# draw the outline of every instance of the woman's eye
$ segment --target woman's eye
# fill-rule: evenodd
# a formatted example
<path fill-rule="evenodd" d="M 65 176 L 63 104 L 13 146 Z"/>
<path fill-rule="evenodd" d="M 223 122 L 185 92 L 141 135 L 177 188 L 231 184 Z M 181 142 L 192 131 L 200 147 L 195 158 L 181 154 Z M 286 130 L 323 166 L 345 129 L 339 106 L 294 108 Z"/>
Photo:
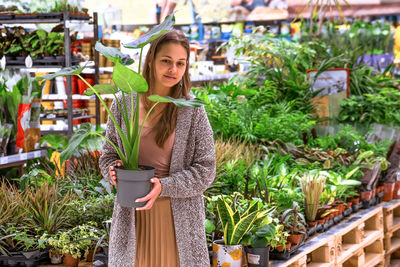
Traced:
<path fill-rule="evenodd" d="M 178 65 L 180 66 L 184 66 L 185 64 L 181 62 L 179 62 Z"/>
<path fill-rule="evenodd" d="M 169 60 L 163 59 L 162 62 L 165 63 L 169 63 Z"/>

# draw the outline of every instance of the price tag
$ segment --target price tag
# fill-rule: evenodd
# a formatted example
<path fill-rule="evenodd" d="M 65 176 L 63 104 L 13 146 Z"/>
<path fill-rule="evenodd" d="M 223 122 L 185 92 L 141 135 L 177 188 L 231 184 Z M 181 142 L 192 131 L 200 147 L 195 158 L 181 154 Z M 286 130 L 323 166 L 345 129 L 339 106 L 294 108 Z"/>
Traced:
<path fill-rule="evenodd" d="M 6 156 L 4 157 L 0 157 L 0 164 L 7 164 L 8 162 L 8 157 Z"/>
<path fill-rule="evenodd" d="M 20 154 L 20 159 L 23 160 L 27 160 L 27 153 L 24 153 Z"/>

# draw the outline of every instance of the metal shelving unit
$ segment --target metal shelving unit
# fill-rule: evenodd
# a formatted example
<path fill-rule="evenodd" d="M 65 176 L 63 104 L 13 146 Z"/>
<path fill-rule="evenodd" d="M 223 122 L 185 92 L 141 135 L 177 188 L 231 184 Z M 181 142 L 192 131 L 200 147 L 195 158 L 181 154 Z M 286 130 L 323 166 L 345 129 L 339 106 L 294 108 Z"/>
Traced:
<path fill-rule="evenodd" d="M 78 23 L 87 24 L 93 24 L 94 40 L 98 41 L 98 19 L 97 14 L 95 11 L 92 18 L 85 16 L 78 16 L 69 14 L 66 10 L 59 17 L 53 18 L 46 18 L 28 19 L 16 18 L 5 20 L 6 19 L 0 20 L 0 25 L 30 24 L 44 24 L 63 23 L 64 29 L 65 62 L 63 66 L 50 66 L 53 72 L 62 67 L 70 67 L 72 63 L 71 51 L 70 26 Z M 71 76 L 66 76 L 67 89 L 66 93 L 68 116 L 67 120 L 68 122 L 68 129 L 60 131 L 56 130 L 45 131 L 43 134 L 53 133 L 66 134 L 71 137 L 73 133 L 73 119 L 72 92 L 72 80 Z M 96 85 L 99 81 L 99 53 L 95 50 L 94 65 L 94 70 L 89 73 L 95 73 L 95 80 Z M 96 112 L 95 116 L 96 120 L 96 125 L 100 125 L 100 109 L 99 111 L 100 101 L 96 96 Z M 38 70 L 42 71 L 46 69 L 35 66 L 32 70 Z M 62 98 L 57 100 L 63 100 Z"/>

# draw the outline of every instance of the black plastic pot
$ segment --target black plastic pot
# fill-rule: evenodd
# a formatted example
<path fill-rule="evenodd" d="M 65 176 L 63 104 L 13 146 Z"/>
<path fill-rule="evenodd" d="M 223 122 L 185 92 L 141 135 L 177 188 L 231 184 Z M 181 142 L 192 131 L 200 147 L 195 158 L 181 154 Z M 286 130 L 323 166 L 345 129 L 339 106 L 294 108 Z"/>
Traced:
<path fill-rule="evenodd" d="M 0 260 L 1 266 L 22 266 L 31 267 L 38 266 L 41 261 L 48 261 L 49 259 L 49 254 L 48 250 L 39 250 L 36 252 L 11 252 L 10 255 L 6 256 L 1 255 Z"/>
<path fill-rule="evenodd" d="M 268 267 L 269 265 L 269 252 L 270 248 L 269 246 L 265 248 L 257 248 L 245 247 L 246 254 L 248 265 L 248 267 Z"/>
<path fill-rule="evenodd" d="M 314 225 L 316 226 L 307 229 L 307 235 L 310 236 L 314 235 L 317 231 L 317 225 Z"/>
<path fill-rule="evenodd" d="M 9 142 L 7 146 L 7 155 L 14 155 L 16 152 L 16 142 L 14 141 L 10 142 Z"/>
<path fill-rule="evenodd" d="M 352 208 L 349 208 L 347 209 L 343 212 L 344 217 L 345 216 L 346 217 L 350 216 L 352 212 Z"/>
<path fill-rule="evenodd" d="M 145 206 L 146 202 L 135 203 L 136 199 L 146 196 L 151 190 L 151 186 L 150 179 L 154 177 L 155 168 L 148 166 L 139 166 L 140 168 L 144 168 L 144 170 L 127 170 L 119 168 L 116 168 L 117 174 L 117 202 L 123 207 L 132 207 L 136 208 Z"/>

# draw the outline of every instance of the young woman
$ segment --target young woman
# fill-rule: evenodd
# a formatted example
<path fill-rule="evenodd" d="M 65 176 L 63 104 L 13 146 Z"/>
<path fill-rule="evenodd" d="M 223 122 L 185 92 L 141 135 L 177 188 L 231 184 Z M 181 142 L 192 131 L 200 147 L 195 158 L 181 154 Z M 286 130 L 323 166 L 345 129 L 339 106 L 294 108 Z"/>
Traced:
<path fill-rule="evenodd" d="M 147 201 L 144 207 L 135 209 L 121 207 L 115 201 L 111 229 L 109 247 L 109 267 L 147 267 L 210 266 L 206 244 L 205 229 L 205 213 L 202 194 L 215 179 L 215 158 L 213 134 L 204 108 L 179 107 L 165 103 L 158 104 L 145 123 L 139 151 L 139 164 L 156 167 L 155 177 L 151 179 L 153 186 L 150 194 L 136 201 L 142 202 Z M 182 32 L 171 30 L 152 42 L 144 63 L 143 74 L 150 86 L 147 94 L 141 95 L 139 111 L 141 124 L 152 103 L 146 97 L 152 94 L 190 99 L 189 56 L 189 44 Z M 103 176 L 115 185 L 117 181 L 114 167 L 122 164 L 110 143 L 105 142 L 100 160 L 100 166 Z M 106 136 L 117 144 L 121 144 L 113 123 L 109 120 L 107 124 Z M 125 131 L 117 105 L 113 103 L 110 109 Z M 136 98 L 133 103 L 127 96 L 128 111 L 135 108 Z"/>

